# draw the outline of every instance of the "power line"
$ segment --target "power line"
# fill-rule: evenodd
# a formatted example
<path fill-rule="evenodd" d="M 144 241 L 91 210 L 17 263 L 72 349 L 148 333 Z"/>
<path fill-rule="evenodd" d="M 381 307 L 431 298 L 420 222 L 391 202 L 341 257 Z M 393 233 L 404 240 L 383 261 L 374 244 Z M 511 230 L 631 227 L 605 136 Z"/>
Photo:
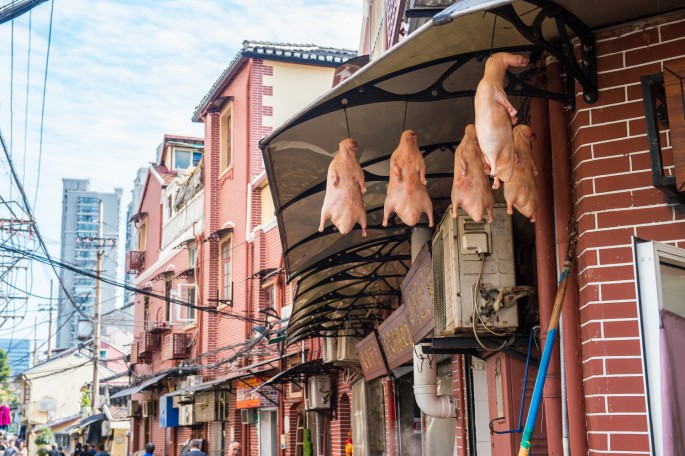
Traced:
<path fill-rule="evenodd" d="M 41 171 L 42 153 L 43 140 L 44 122 L 45 106 L 47 82 L 51 41 L 53 21 L 54 4 L 54 0 L 51 0 L 50 18 L 49 25 L 48 43 L 47 44 L 46 61 L 44 74 L 43 91 L 41 113 L 39 144 L 39 149 L 37 170 L 36 189 L 33 207 L 36 208 Z"/>

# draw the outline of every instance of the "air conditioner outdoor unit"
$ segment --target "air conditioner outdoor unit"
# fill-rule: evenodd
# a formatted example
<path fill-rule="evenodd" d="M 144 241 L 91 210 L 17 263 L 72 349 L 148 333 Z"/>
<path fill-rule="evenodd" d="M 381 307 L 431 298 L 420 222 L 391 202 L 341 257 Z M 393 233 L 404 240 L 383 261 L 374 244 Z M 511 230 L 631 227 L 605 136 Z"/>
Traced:
<path fill-rule="evenodd" d="M 194 397 L 192 393 L 189 393 L 185 394 L 178 394 L 173 396 L 173 398 L 172 403 L 173 407 L 178 408 L 183 405 L 192 404 L 194 401 Z"/>
<path fill-rule="evenodd" d="M 203 382 L 203 376 L 201 375 L 191 375 L 186 378 L 187 382 L 187 387 L 195 386 Z"/>
<path fill-rule="evenodd" d="M 194 424 L 194 407 L 191 403 L 191 405 L 183 405 L 179 407 L 179 426 L 190 426 Z"/>
<path fill-rule="evenodd" d="M 129 417 L 133 417 L 135 418 L 140 417 L 141 413 L 140 401 L 134 400 L 129 399 L 127 406 L 127 414 Z"/>
<path fill-rule="evenodd" d="M 324 363 L 332 363 L 336 361 L 337 357 L 337 350 L 338 338 L 334 336 L 328 337 L 322 337 L 322 359 Z"/>
<path fill-rule="evenodd" d="M 142 402 L 142 417 L 154 417 L 156 414 L 156 402 L 151 400 L 147 400 Z"/>
<path fill-rule="evenodd" d="M 356 349 L 356 345 L 360 340 L 359 338 L 347 336 L 339 336 L 337 339 L 336 362 L 342 364 L 359 364 L 359 358 Z"/>
<path fill-rule="evenodd" d="M 255 409 L 250 408 L 246 409 L 242 409 L 241 412 L 241 424 L 247 425 L 251 424 L 255 424 L 257 421 L 257 410 Z"/>
<path fill-rule="evenodd" d="M 330 399 L 332 392 L 330 376 L 319 375 L 321 376 L 313 376 L 308 379 L 308 393 L 307 402 L 309 410 L 322 409 L 326 409 L 330 408 Z"/>
<path fill-rule="evenodd" d="M 434 288 L 433 299 L 436 337 L 452 335 L 472 335 L 474 329 L 479 334 L 490 334 L 489 330 L 501 333 L 511 333 L 518 328 L 518 310 L 516 305 L 493 311 L 483 307 L 486 302 L 481 293 L 489 292 L 490 297 L 498 288 L 515 286 L 514 252 L 511 217 L 506 212 L 506 206 L 495 205 L 492 225 L 486 221 L 475 222 L 460 208 L 456 219 L 452 218 L 451 205 L 436 230 L 432 243 L 433 276 Z M 476 310 L 474 313 L 474 298 L 476 303 Z M 479 290 L 475 289 L 479 283 Z"/>

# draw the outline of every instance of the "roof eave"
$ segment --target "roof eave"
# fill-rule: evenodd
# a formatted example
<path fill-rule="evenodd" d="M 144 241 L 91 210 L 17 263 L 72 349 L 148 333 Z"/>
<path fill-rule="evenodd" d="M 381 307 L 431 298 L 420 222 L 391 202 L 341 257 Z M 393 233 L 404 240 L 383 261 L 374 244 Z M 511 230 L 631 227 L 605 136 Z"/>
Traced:
<path fill-rule="evenodd" d="M 238 71 L 248 60 L 243 51 L 240 51 L 236 57 L 225 71 L 217 83 L 215 83 L 213 87 L 201 103 L 196 109 L 192 117 L 192 122 L 202 122 L 202 118 L 206 115 L 211 103 L 221 95 Z"/>

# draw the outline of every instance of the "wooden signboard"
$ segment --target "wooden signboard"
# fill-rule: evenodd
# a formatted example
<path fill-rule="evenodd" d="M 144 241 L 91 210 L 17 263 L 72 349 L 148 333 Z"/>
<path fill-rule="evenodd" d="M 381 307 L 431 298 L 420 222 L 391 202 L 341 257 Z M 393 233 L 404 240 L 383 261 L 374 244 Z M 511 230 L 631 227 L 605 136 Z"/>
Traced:
<path fill-rule="evenodd" d="M 374 331 L 356 345 L 356 349 L 359 356 L 360 362 L 365 380 L 369 381 L 386 374 L 388 371 L 384 356 L 375 331 Z"/>
<path fill-rule="evenodd" d="M 402 304 L 379 326 L 378 332 L 382 348 L 388 364 L 388 368 L 392 370 L 412 360 L 413 358 L 413 348 L 414 346 L 410 329 L 406 316 L 406 305 Z"/>
<path fill-rule="evenodd" d="M 427 336 L 430 335 L 434 328 L 434 311 L 432 299 L 433 287 L 432 259 L 430 252 L 429 245 L 425 244 L 404 279 L 401 285 L 402 299 L 405 306 L 406 304 L 406 315 L 412 337 L 412 342 L 417 343 Z"/>
<path fill-rule="evenodd" d="M 677 191 L 685 191 L 685 59 L 681 59 L 664 64 L 664 87 L 666 94 L 671 141 L 675 166 L 676 188 Z"/>

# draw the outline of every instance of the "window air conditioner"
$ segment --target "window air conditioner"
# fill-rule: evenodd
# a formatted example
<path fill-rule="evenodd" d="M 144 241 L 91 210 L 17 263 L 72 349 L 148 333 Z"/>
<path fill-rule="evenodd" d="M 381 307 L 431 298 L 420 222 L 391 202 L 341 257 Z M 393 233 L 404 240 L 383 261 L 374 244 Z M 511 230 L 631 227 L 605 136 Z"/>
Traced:
<path fill-rule="evenodd" d="M 140 402 L 136 400 L 133 400 L 129 399 L 127 405 L 127 413 L 128 417 L 133 417 L 135 418 L 140 417 L 141 413 L 140 406 Z"/>
<path fill-rule="evenodd" d="M 307 402 L 309 410 L 322 409 L 326 409 L 330 408 L 330 399 L 332 392 L 330 376 L 313 376 L 308 379 L 308 393 Z"/>
<path fill-rule="evenodd" d="M 188 387 L 195 386 L 203 382 L 203 376 L 201 375 L 191 375 L 186 378 L 188 385 Z"/>
<path fill-rule="evenodd" d="M 494 299 L 484 299 L 482 295 L 491 296 L 500 288 L 515 286 L 515 277 L 513 243 L 511 216 L 506 213 L 506 207 L 502 205 L 495 205 L 492 224 L 474 221 L 460 208 L 456 219 L 452 218 L 452 209 L 450 205 L 437 228 L 432 242 L 433 278 L 434 291 L 433 298 L 436 337 L 462 334 L 466 336 L 473 334 L 474 327 L 477 334 L 491 334 L 488 330 L 493 331 L 511 333 L 518 328 L 518 310 L 516 305 L 497 309 L 489 308 Z M 474 299 L 476 299 L 476 310 L 474 313 Z M 478 283 L 480 289 L 474 290 Z"/>
<path fill-rule="evenodd" d="M 241 424 L 247 425 L 251 424 L 255 424 L 257 421 L 257 411 L 258 410 L 249 408 L 247 409 L 242 409 L 241 412 Z"/>
<path fill-rule="evenodd" d="M 194 425 L 194 407 L 191 403 L 191 405 L 183 405 L 179 407 L 179 426 L 189 426 Z"/>

